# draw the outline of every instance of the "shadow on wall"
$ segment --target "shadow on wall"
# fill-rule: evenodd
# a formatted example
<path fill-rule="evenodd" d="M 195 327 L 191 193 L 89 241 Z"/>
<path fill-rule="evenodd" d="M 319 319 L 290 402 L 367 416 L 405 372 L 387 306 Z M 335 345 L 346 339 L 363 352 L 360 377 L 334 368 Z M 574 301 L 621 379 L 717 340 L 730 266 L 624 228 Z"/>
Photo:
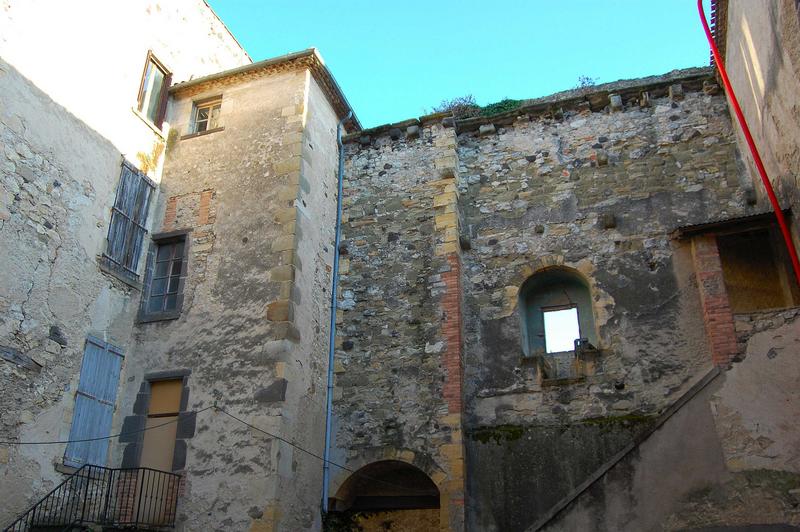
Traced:
<path fill-rule="evenodd" d="M 0 253 L 1 290 L 0 303 L 0 409 L 3 413 L 0 439 L 45 440 L 68 433 L 75 401 L 74 393 L 87 334 L 100 333 L 126 346 L 133 320 L 128 287 L 100 273 L 95 257 L 103 249 L 122 158 L 119 148 L 55 102 L 14 67 L 0 59 L 0 140 L 5 150 L 0 152 L 1 186 L 4 191 L 0 205 L 0 248 L 14 253 Z M 49 487 L 64 479 L 52 466 L 63 462 L 64 446 L 34 447 L 14 447 L 0 455 L 4 481 L 0 481 L 1 522 L 27 507 Z M 18 481 L 26 478 L 42 479 L 34 485 Z"/>

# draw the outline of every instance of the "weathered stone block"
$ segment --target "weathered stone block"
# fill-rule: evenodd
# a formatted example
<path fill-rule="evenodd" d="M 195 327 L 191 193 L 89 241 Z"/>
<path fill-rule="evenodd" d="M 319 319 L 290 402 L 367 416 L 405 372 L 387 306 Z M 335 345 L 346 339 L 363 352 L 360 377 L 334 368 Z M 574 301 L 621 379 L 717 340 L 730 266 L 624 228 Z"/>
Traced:
<path fill-rule="evenodd" d="M 275 238 L 272 243 L 271 248 L 272 252 L 279 252 L 294 249 L 295 245 L 295 240 L 294 235 L 287 235 Z"/>
<path fill-rule="evenodd" d="M 280 301 L 275 301 L 268 304 L 267 309 L 267 319 L 270 321 L 291 321 L 293 316 L 293 307 L 291 302 L 287 300 L 282 300 Z"/>
<path fill-rule="evenodd" d="M 290 172 L 299 172 L 301 168 L 301 157 L 298 155 L 285 160 L 280 161 L 274 164 L 273 168 L 276 174 L 279 175 L 286 174 Z"/>
<path fill-rule="evenodd" d="M 682 84 L 678 83 L 670 85 L 669 90 L 669 96 L 672 101 L 684 100 L 684 92 Z"/>
<path fill-rule="evenodd" d="M 496 131 L 494 124 L 484 124 L 479 127 L 479 134 L 483 136 L 486 135 L 494 134 Z"/>
<path fill-rule="evenodd" d="M 285 400 L 286 391 L 288 386 L 288 381 L 284 378 L 279 378 L 272 382 L 268 387 L 257 390 L 254 396 L 255 401 L 262 403 L 267 403 L 280 402 Z"/>

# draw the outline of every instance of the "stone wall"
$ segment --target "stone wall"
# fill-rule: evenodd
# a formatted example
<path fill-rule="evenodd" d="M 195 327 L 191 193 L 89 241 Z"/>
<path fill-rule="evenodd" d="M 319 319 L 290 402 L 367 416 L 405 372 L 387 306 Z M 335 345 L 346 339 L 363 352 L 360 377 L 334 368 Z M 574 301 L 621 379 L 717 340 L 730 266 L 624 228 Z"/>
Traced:
<path fill-rule="evenodd" d="M 336 114 L 308 70 L 300 68 L 176 89 L 170 115 L 177 133 L 170 143 L 162 185 L 163 230 L 189 230 L 189 258 L 182 313 L 174 320 L 139 324 L 136 330 L 136 359 L 129 362 L 122 397 L 135 398 L 150 375 L 190 368 L 187 410 L 199 410 L 214 403 L 252 424 L 321 456 L 324 438 L 325 373 L 328 313 L 325 294 L 329 290 L 336 189 Z M 174 467 L 185 474 L 185 488 L 179 513 L 180 526 L 191 530 L 207 527 L 302 530 L 318 528 L 322 463 L 290 446 L 211 410 L 198 415 L 195 432 L 188 442 L 185 459 Z M 193 101 L 221 95 L 221 129 L 206 135 L 189 135 Z M 138 441 L 126 445 L 122 462 L 137 466 Z M 125 407 L 126 424 L 147 413 Z"/>
<path fill-rule="evenodd" d="M 675 229 L 759 212 L 746 198 L 750 180 L 740 164 L 725 100 L 708 69 L 698 69 L 531 100 L 522 109 L 494 117 L 457 120 L 438 115 L 378 128 L 347 137 L 342 286 L 337 345 L 334 459 L 354 470 L 380 459 L 401 459 L 454 482 L 451 452 L 467 453 L 467 528 L 479 530 L 524 530 L 615 454 L 650 430 L 659 413 L 679 399 L 712 362 L 708 349 L 720 342 L 708 336 L 703 321 L 715 322 L 702 306 L 691 243 L 674 238 Z M 598 344 L 591 360 L 568 379 L 552 379 L 543 373 L 540 361 L 524 353 L 518 290 L 533 273 L 553 268 L 570 269 L 584 278 L 590 290 Z M 332 496 L 349 472 L 334 474 Z M 441 486 L 442 507 L 453 507 Z M 452 413 L 463 400 L 464 417 Z"/>
<path fill-rule="evenodd" d="M 439 486 L 442 528 L 463 529 L 463 451 L 461 429 L 461 364 L 459 271 L 460 261 L 457 250 L 456 173 L 455 130 L 437 122 L 381 135 L 349 138 L 346 157 L 340 308 L 338 327 L 333 458 L 352 471 L 380 459 L 399 459 L 416 465 Z M 340 469 L 334 472 L 331 495 L 350 473 Z"/>
<path fill-rule="evenodd" d="M 536 114 L 523 114 L 501 123 L 459 134 L 463 208 L 473 250 L 465 254 L 467 431 L 475 437 L 497 430 L 498 440 L 469 444 L 468 475 L 480 479 L 507 472 L 497 480 L 505 493 L 527 493 L 527 505 L 513 504 L 471 481 L 471 526 L 485 530 L 522 530 L 646 427 L 652 416 L 677 398 L 709 361 L 689 247 L 669 236 L 676 227 L 751 213 L 742 193 L 746 178 L 740 170 L 725 101 L 705 72 L 670 80 L 638 88 L 600 87 L 613 95 L 598 104 L 592 96 L 559 104 Z M 589 370 L 568 381 L 554 381 L 543 375 L 538 361 L 523 354 L 518 291 L 526 279 L 536 272 L 555 267 L 579 271 L 590 287 L 599 350 Z M 537 435 L 508 442 L 502 436 L 507 431 Z"/>
<path fill-rule="evenodd" d="M 152 49 L 180 79 L 248 63 L 249 58 L 205 3 L 193 0 L 169 5 L 158 2 L 132 2 L 120 7 L 98 2 L 81 9 L 68 2 L 20 2 L 9 0 L 0 3 L 0 86 L 3 96 L 0 110 L 0 276 L 0 411 L 0 440 L 44 441 L 68 439 L 85 340 L 88 334 L 113 343 L 129 356 L 131 329 L 138 306 L 138 289 L 100 271 L 98 257 L 106 248 L 106 237 L 123 159 L 138 165 L 138 154 L 151 154 L 154 146 L 164 144 L 164 135 L 133 112 L 148 49 Z M 0 448 L 0 523 L 4 523 L 62 480 L 63 445 Z M 159 159 L 149 176 L 160 179 Z M 41 46 L 43 35 L 59 46 Z"/>

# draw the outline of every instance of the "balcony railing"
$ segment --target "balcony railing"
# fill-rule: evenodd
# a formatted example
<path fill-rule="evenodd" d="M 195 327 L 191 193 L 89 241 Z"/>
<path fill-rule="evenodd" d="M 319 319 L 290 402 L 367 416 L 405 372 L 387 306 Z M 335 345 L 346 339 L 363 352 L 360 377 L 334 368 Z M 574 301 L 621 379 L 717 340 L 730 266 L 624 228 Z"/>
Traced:
<path fill-rule="evenodd" d="M 73 530 L 92 524 L 107 527 L 126 527 L 140 529 L 174 528 L 176 508 L 180 486 L 181 475 L 147 468 L 129 468 L 115 469 L 91 465 L 84 465 L 3 530 L 7 532 L 31 532 L 45 530 Z"/>

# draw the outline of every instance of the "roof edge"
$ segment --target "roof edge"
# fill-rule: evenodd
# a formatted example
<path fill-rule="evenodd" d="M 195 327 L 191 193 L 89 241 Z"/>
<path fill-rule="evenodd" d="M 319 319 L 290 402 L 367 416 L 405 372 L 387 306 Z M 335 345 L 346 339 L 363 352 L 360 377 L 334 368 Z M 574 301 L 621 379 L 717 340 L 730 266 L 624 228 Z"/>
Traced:
<path fill-rule="evenodd" d="M 360 131 L 362 127 L 352 108 L 341 89 L 316 48 L 309 48 L 304 50 L 290 53 L 234 68 L 173 85 L 169 90 L 170 94 L 177 95 L 205 85 L 220 83 L 224 80 L 232 80 L 240 76 L 259 73 L 266 74 L 275 69 L 295 63 L 300 67 L 308 68 L 320 84 L 323 91 L 329 99 L 339 118 L 344 118 L 350 112 L 354 113 L 348 121 L 351 130 Z"/>
<path fill-rule="evenodd" d="M 640 92 L 666 90 L 670 85 L 680 82 L 696 85 L 701 89 L 703 80 L 714 79 L 714 68 L 706 66 L 674 70 L 664 74 L 621 80 L 584 88 L 567 90 L 536 98 L 523 100 L 519 108 L 489 116 L 480 116 L 455 120 L 450 113 L 435 113 L 366 129 L 345 136 L 343 140 L 348 143 L 357 140 L 362 136 L 374 136 L 386 133 L 395 128 L 403 128 L 413 125 L 425 125 L 430 123 L 447 121 L 449 125 L 453 125 L 461 132 L 478 129 L 480 125 L 492 123 L 499 124 L 511 123 L 519 116 L 527 114 L 541 114 L 560 108 L 569 108 L 588 104 L 592 110 L 600 110 L 608 104 L 610 94 L 619 94 L 624 97 L 638 96 Z"/>

